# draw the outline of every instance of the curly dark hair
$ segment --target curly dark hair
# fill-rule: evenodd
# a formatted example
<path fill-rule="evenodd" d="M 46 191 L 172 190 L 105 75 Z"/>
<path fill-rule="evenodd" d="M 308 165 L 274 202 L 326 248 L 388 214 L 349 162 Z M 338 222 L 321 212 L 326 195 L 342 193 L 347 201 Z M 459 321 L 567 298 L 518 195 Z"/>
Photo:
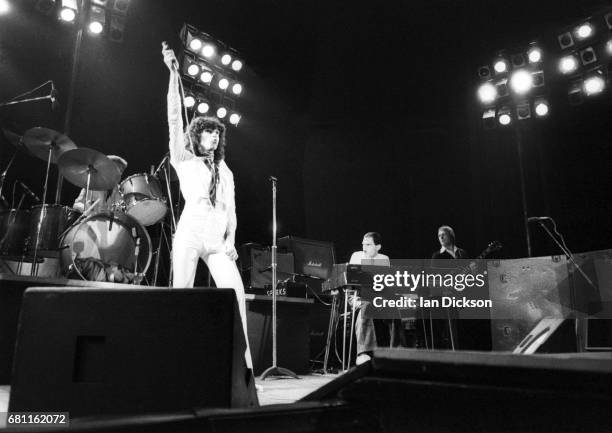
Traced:
<path fill-rule="evenodd" d="M 224 124 L 215 117 L 203 116 L 199 116 L 192 119 L 185 133 L 185 139 L 186 147 L 198 156 L 202 156 L 199 150 L 199 144 L 201 139 L 201 135 L 204 130 L 208 128 L 212 129 L 216 129 L 220 132 L 218 145 L 214 153 L 214 161 L 216 164 L 223 160 L 225 155 L 225 133 L 226 129 Z M 191 147 L 191 143 L 193 143 L 193 148 Z"/>

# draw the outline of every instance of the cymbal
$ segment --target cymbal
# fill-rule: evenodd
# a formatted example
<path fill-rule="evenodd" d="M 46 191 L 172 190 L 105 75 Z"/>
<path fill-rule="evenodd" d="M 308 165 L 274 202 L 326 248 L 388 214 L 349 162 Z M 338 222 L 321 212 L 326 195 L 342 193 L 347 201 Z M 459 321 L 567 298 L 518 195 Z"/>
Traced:
<path fill-rule="evenodd" d="M 77 186 L 85 189 L 87 185 L 88 172 L 91 172 L 90 185 L 90 190 L 106 190 L 111 189 L 118 184 L 121 177 L 121 173 L 115 163 L 104 154 L 95 150 L 87 148 L 79 148 L 66 151 L 59 157 L 58 164 L 60 172 L 68 181 Z"/>
<path fill-rule="evenodd" d="M 18 147 L 20 146 L 20 141 L 22 137 L 21 135 L 15 133 L 8 129 L 4 128 L 2 128 L 1 132 L 5 139 L 10 142 L 13 146 Z"/>
<path fill-rule="evenodd" d="M 49 157 L 49 153 L 51 150 L 51 163 L 57 163 L 60 155 L 69 150 L 78 148 L 72 140 L 65 135 L 54 130 L 42 127 L 36 127 L 30 129 L 25 132 L 22 140 L 25 146 L 31 154 L 42 160 L 47 161 Z"/>

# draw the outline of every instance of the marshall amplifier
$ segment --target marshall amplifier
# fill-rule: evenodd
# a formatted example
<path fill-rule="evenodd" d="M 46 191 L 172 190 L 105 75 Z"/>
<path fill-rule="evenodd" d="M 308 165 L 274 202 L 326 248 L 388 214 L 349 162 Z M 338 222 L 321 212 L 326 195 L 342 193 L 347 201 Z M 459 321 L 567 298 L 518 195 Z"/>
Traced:
<path fill-rule="evenodd" d="M 330 277 L 335 260 L 334 247 L 333 243 L 328 242 L 303 239 L 291 236 L 286 236 L 278 240 L 278 246 L 280 250 L 292 252 L 294 256 L 295 273 L 324 280 Z"/>
<path fill-rule="evenodd" d="M 257 244 L 251 243 L 242 245 L 240 251 L 241 264 L 243 279 L 245 287 L 259 289 L 270 288 L 272 278 L 271 265 L 271 254 L 270 249 Z M 283 253 L 277 252 L 277 284 L 287 279 L 292 277 L 294 270 L 294 258 L 292 253 Z"/>

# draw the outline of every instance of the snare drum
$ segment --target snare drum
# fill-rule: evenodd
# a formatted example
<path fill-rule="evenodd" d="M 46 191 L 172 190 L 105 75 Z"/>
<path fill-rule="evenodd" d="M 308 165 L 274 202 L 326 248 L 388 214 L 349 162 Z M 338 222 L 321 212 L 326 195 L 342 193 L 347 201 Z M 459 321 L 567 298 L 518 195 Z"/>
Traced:
<path fill-rule="evenodd" d="M 0 255 L 5 256 L 20 256 L 24 254 L 28 243 L 28 229 L 30 221 L 30 210 L 12 209 L 0 213 Z"/>
<path fill-rule="evenodd" d="M 70 267 L 76 259 L 95 258 L 107 264 L 115 264 L 120 265 L 129 270 L 144 274 L 147 270 L 152 256 L 151 240 L 145 228 L 129 215 L 122 213 L 101 213 L 89 217 L 71 227 L 62 239 L 62 248 L 60 257 L 62 273 L 67 276 Z"/>
<path fill-rule="evenodd" d="M 167 209 L 166 199 L 163 196 L 161 185 L 159 181 L 155 176 L 144 173 L 132 175 L 121 182 L 119 189 L 123 197 L 125 205 L 125 212 L 134 218 L 143 225 L 148 226 L 157 223 L 166 215 Z"/>
<path fill-rule="evenodd" d="M 42 211 L 42 222 L 39 237 L 38 248 L 38 252 L 44 254 L 51 251 L 57 251 L 60 246 L 60 235 L 78 219 L 80 212 L 70 207 L 57 204 L 46 204 L 42 205 L 32 206 L 29 228 L 30 243 L 28 248 L 30 252 L 34 251 L 37 235 L 38 225 Z"/>

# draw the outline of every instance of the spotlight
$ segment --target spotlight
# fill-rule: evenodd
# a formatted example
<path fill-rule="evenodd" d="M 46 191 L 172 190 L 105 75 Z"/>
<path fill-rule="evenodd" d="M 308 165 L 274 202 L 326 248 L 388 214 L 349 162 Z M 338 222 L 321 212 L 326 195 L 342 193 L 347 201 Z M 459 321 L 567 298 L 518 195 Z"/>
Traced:
<path fill-rule="evenodd" d="M 205 102 L 200 102 L 197 106 L 197 110 L 200 114 L 204 114 L 208 112 L 210 107 L 209 108 L 209 104 Z"/>
<path fill-rule="evenodd" d="M 221 78 L 218 83 L 218 87 L 222 90 L 226 90 L 227 89 L 229 85 L 229 81 L 225 78 Z"/>
<path fill-rule="evenodd" d="M 126 17 L 121 15 L 111 14 L 111 18 L 109 28 L 109 39 L 114 42 L 121 43 L 124 38 L 125 25 Z"/>
<path fill-rule="evenodd" d="M 491 108 L 484 111 L 482 117 L 483 125 L 485 129 L 493 129 L 495 126 L 496 117 L 495 114 L 495 109 Z"/>
<path fill-rule="evenodd" d="M 575 35 L 577 39 L 582 40 L 586 39 L 592 35 L 594 31 L 592 25 L 589 23 L 584 23 L 576 28 L 575 31 Z"/>
<path fill-rule="evenodd" d="M 481 85 L 478 90 L 478 96 L 482 104 L 489 104 L 495 101 L 497 94 L 497 90 L 495 86 L 489 82 L 488 82 Z"/>
<path fill-rule="evenodd" d="M 528 102 L 524 102 L 526 103 L 519 104 L 518 103 L 516 107 L 517 119 L 522 120 L 527 119 L 531 117 L 531 110 L 530 106 Z"/>
<path fill-rule="evenodd" d="M 55 0 L 38 0 L 36 3 L 35 8 L 40 12 L 46 15 L 50 15 L 51 13 L 55 11 Z"/>
<path fill-rule="evenodd" d="M 91 33 L 96 34 L 100 34 L 103 32 L 106 18 L 105 10 L 101 7 L 92 5 L 90 11 L 90 18 L 89 29 Z"/>
<path fill-rule="evenodd" d="M 91 33 L 96 34 L 101 34 L 103 31 L 103 25 L 98 21 L 94 21 L 89 24 L 89 29 Z"/>
<path fill-rule="evenodd" d="M 558 42 L 562 50 L 570 47 L 574 45 L 574 42 L 572 36 L 570 32 L 566 32 L 558 36 Z"/>
<path fill-rule="evenodd" d="M 212 44 L 208 43 L 202 47 L 202 48 L 201 52 L 203 57 L 209 58 L 213 57 L 215 53 L 215 48 Z"/>
<path fill-rule="evenodd" d="M 241 119 L 241 117 L 240 115 L 236 113 L 232 113 L 229 118 L 229 121 L 231 125 L 237 126 Z"/>
<path fill-rule="evenodd" d="M 127 14 L 129 6 L 129 0 L 115 0 L 113 4 L 113 9 L 115 12 L 120 14 L 124 16 Z"/>
<path fill-rule="evenodd" d="M 539 63 L 542 59 L 542 54 L 541 50 L 537 47 L 534 47 L 530 48 L 527 54 L 528 55 L 529 63 Z"/>
<path fill-rule="evenodd" d="M 238 72 L 242 69 L 243 65 L 243 63 L 239 60 L 234 60 L 231 65 L 231 66 L 234 71 Z"/>
<path fill-rule="evenodd" d="M 75 20 L 76 16 L 76 11 L 74 11 L 74 10 L 67 8 L 60 10 L 60 17 L 62 21 L 68 22 L 72 22 Z"/>
<path fill-rule="evenodd" d="M 242 92 L 242 85 L 239 83 L 235 83 L 232 87 L 232 92 L 236 95 L 240 95 Z"/>
<path fill-rule="evenodd" d="M 489 67 L 490 66 L 485 65 L 483 66 L 481 66 L 478 70 L 478 75 L 480 79 L 487 79 L 491 77 L 491 71 Z"/>
<path fill-rule="evenodd" d="M 229 54 L 224 54 L 221 58 L 221 63 L 225 66 L 229 65 L 231 63 L 232 59 L 231 55 Z"/>
<path fill-rule="evenodd" d="M 588 47 L 580 52 L 580 57 L 583 64 L 583 65 L 587 65 L 596 61 L 597 59 L 595 52 L 592 47 Z"/>
<path fill-rule="evenodd" d="M 537 71 L 532 72 L 532 75 L 533 87 L 540 87 L 544 86 L 545 82 L 544 77 L 544 72 L 541 70 Z"/>
<path fill-rule="evenodd" d="M 7 1 L 9 0 L 0 0 L 0 15 L 9 13 L 11 9 L 9 2 Z"/>
<path fill-rule="evenodd" d="M 198 51 L 201 50 L 203 44 L 201 40 L 197 38 L 193 38 L 189 43 L 188 47 L 189 45 L 190 50 L 194 51 Z"/>
<path fill-rule="evenodd" d="M 608 55 L 612 55 L 612 39 L 611 39 L 607 41 L 606 44 L 605 48 Z"/>
<path fill-rule="evenodd" d="M 549 108 L 548 103 L 545 99 L 541 98 L 534 101 L 534 108 L 535 112 L 538 117 L 543 117 L 547 115 L 549 111 Z"/>
<path fill-rule="evenodd" d="M 77 7 L 77 0 L 61 0 L 61 7 L 59 15 L 61 20 L 67 22 L 74 22 L 76 18 L 78 8 Z"/>
<path fill-rule="evenodd" d="M 515 54 L 511 56 L 511 60 L 513 67 L 520 67 L 525 65 L 525 59 L 523 55 L 521 54 Z"/>
<path fill-rule="evenodd" d="M 570 74 L 576 71 L 578 67 L 578 61 L 574 55 L 569 55 L 560 59 L 559 64 L 559 69 L 562 74 Z"/>
<path fill-rule="evenodd" d="M 508 71 L 509 68 L 508 61 L 504 59 L 499 59 L 495 61 L 494 65 L 494 69 L 497 74 L 500 74 Z"/>
<path fill-rule="evenodd" d="M 200 79 L 203 83 L 208 84 L 209 84 L 212 82 L 213 76 L 212 72 L 208 70 L 206 70 L 200 75 Z"/>
<path fill-rule="evenodd" d="M 188 76 L 189 75 L 193 77 L 197 76 L 199 74 L 200 70 L 199 66 L 195 64 L 190 64 L 187 69 Z"/>
<path fill-rule="evenodd" d="M 499 97 L 503 97 L 508 96 L 508 80 L 504 78 L 504 79 L 501 80 L 495 85 L 498 98 Z"/>
<path fill-rule="evenodd" d="M 584 93 L 588 96 L 596 95 L 604 91 L 605 86 L 605 82 L 602 76 L 598 75 L 594 75 L 585 79 L 583 86 Z"/>
<path fill-rule="evenodd" d="M 186 108 L 192 108 L 195 104 L 195 99 L 193 96 L 189 95 L 190 96 L 186 96 L 184 100 L 184 104 Z"/>
<path fill-rule="evenodd" d="M 526 94 L 532 88 L 533 84 L 533 76 L 527 71 L 523 69 L 519 69 L 513 73 L 510 79 L 510 85 L 513 91 L 514 92 L 520 95 Z"/>
<path fill-rule="evenodd" d="M 216 114 L 218 118 L 223 119 L 227 114 L 227 109 L 223 107 L 219 107 L 221 108 L 218 108 Z"/>
<path fill-rule="evenodd" d="M 508 107 L 502 107 L 498 112 L 498 121 L 502 126 L 506 126 L 510 124 L 512 122 L 512 118 Z"/>

